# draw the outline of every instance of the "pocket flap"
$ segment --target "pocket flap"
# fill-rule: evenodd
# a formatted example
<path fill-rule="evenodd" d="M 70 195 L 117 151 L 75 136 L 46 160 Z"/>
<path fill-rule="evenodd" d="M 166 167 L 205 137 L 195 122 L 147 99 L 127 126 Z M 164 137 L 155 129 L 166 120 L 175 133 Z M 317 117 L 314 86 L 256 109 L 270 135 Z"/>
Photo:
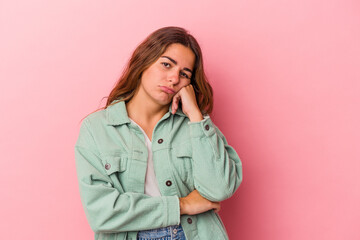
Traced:
<path fill-rule="evenodd" d="M 103 159 L 103 165 L 106 172 L 109 175 L 115 172 L 122 172 L 126 170 L 127 160 L 128 158 L 124 156 L 105 156 Z"/>

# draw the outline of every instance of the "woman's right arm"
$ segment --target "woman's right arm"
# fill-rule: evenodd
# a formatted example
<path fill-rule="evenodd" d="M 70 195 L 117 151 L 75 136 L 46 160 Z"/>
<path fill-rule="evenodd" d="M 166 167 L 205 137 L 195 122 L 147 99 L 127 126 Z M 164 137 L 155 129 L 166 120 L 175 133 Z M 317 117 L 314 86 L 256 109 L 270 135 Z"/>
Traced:
<path fill-rule="evenodd" d="M 91 227 L 94 232 L 105 232 L 109 233 L 116 232 L 136 231 L 157 228 L 172 225 L 180 224 L 180 201 L 178 196 L 165 196 L 153 197 L 142 193 L 130 192 L 121 192 L 122 187 L 120 182 L 115 182 L 112 175 L 108 175 L 104 172 L 99 153 L 85 119 L 81 126 L 79 136 L 75 148 L 75 153 L 76 169 L 81 200 L 88 221 Z M 113 187 L 115 183 L 118 187 Z"/>

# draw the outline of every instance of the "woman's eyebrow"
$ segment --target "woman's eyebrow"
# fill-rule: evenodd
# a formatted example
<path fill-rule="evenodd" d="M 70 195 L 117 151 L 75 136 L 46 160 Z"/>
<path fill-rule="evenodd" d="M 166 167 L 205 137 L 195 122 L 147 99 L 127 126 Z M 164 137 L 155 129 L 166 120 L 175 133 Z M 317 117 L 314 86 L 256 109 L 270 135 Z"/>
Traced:
<path fill-rule="evenodd" d="M 177 65 L 177 62 L 173 59 L 167 56 L 160 56 L 163 58 L 167 58 L 176 65 Z M 191 73 L 192 75 L 192 70 L 190 70 L 190 69 L 185 67 L 184 70 L 185 70 Z"/>

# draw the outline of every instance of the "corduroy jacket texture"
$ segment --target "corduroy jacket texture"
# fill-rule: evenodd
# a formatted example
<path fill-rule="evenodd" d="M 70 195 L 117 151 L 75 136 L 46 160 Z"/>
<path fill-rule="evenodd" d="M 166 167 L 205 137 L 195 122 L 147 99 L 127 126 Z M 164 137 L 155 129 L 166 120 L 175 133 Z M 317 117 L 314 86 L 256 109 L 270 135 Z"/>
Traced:
<path fill-rule="evenodd" d="M 115 100 L 117 103 L 87 116 L 81 124 L 78 138 L 75 147 L 75 160 L 81 201 L 88 221 L 95 235 L 95 240 L 136 240 L 137 231 L 158 228 L 181 223 L 187 240 L 219 240 L 228 239 L 228 234 L 218 214 L 212 210 L 196 215 L 180 215 L 179 197 L 185 197 L 196 188 L 203 197 L 213 201 L 222 201 L 232 196 L 242 181 L 242 163 L 236 151 L 230 146 L 222 133 L 214 124 L 209 116 L 198 122 L 192 122 L 179 108 L 175 114 L 171 114 L 171 104 L 168 112 L 160 119 L 153 130 L 152 139 L 152 146 L 154 169 L 162 196 L 154 197 L 144 194 L 145 178 L 147 166 L 148 151 L 145 142 L 145 137 L 139 127 L 132 123 L 128 117 L 124 100 Z"/>

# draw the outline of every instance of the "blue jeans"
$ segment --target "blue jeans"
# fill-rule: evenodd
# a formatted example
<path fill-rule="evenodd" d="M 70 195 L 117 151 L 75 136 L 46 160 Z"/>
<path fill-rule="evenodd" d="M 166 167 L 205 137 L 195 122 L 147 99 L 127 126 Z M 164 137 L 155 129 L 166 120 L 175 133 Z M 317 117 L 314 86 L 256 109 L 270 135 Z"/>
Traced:
<path fill-rule="evenodd" d="M 174 225 L 166 227 L 141 231 L 139 231 L 137 236 L 137 240 L 186 240 L 184 232 L 182 227 L 180 223 L 179 225 Z"/>

